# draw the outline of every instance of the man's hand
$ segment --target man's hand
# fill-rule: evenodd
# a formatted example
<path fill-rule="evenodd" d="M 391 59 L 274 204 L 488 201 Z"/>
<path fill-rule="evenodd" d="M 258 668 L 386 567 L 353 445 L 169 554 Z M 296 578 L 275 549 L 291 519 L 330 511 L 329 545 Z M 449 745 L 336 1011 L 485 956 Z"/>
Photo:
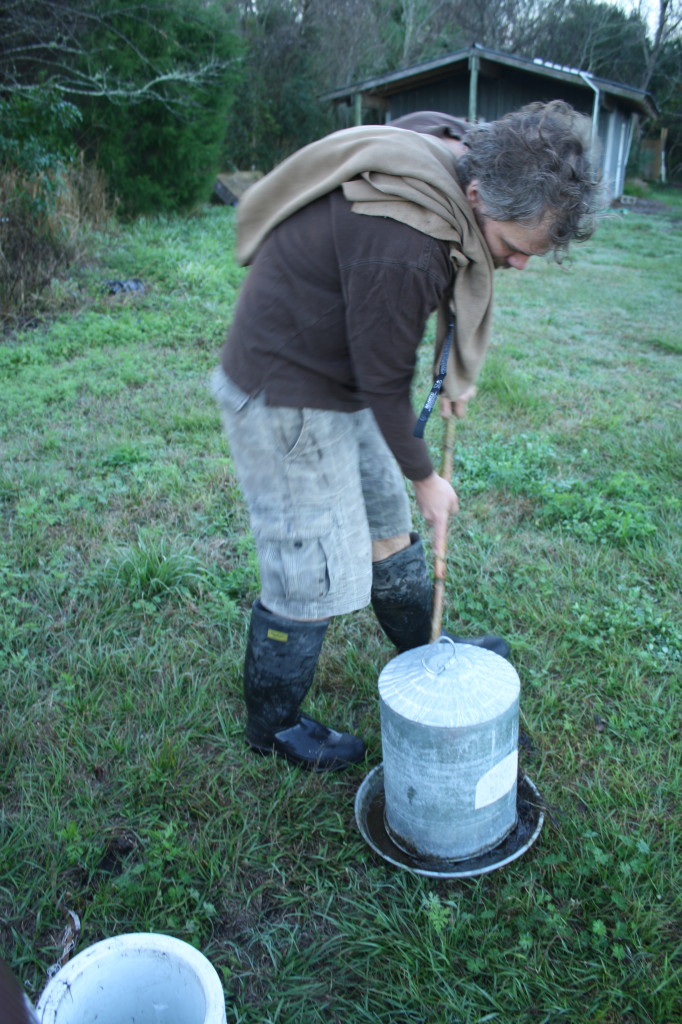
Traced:
<path fill-rule="evenodd" d="M 445 553 L 446 544 L 448 517 L 458 511 L 458 498 L 453 488 L 449 482 L 435 473 L 423 480 L 413 482 L 415 496 L 421 513 L 427 523 L 433 530 L 433 548 L 436 553 Z"/>
<path fill-rule="evenodd" d="M 453 401 L 444 396 L 440 396 L 440 413 L 443 418 L 448 419 L 453 415 L 457 418 L 461 419 L 465 417 L 467 410 L 467 403 L 476 396 L 477 390 L 475 385 L 470 385 L 456 401 Z"/>

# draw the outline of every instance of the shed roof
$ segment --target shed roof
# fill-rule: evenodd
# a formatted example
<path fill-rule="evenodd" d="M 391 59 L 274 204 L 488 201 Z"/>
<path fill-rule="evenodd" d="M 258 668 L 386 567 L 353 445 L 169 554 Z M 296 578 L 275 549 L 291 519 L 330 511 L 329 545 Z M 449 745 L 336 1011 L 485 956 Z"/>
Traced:
<path fill-rule="evenodd" d="M 540 59 L 531 59 L 490 49 L 476 43 L 468 47 L 435 59 L 349 85 L 325 94 L 323 98 L 332 101 L 346 100 L 359 93 L 381 97 L 386 97 L 404 90 L 455 74 L 464 74 L 469 68 L 471 59 L 477 55 L 481 63 L 481 70 L 485 71 L 486 64 L 506 66 L 534 75 L 542 76 L 590 90 L 596 87 L 604 95 L 613 96 L 629 112 L 655 117 L 658 113 L 653 96 L 643 89 L 595 76 L 589 72 L 544 61 Z"/>

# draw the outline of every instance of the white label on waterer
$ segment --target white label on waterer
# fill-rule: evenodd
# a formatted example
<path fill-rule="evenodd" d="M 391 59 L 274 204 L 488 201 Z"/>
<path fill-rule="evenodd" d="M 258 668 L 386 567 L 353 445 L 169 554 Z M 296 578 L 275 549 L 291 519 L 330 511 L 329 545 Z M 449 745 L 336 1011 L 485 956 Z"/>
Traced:
<path fill-rule="evenodd" d="M 480 778 L 476 786 L 475 795 L 475 809 L 479 809 L 496 801 L 506 794 L 512 787 L 517 776 L 518 758 L 518 750 L 515 749 Z"/>

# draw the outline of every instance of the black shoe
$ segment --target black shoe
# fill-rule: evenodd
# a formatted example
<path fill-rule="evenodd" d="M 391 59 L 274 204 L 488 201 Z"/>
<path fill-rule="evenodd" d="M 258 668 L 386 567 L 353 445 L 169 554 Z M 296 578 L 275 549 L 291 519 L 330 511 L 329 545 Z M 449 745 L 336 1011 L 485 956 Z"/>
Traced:
<path fill-rule="evenodd" d="M 455 636 L 443 630 L 442 636 L 446 637 L 456 644 L 461 644 L 470 645 L 486 649 L 498 655 L 503 658 L 508 659 L 511 652 L 510 646 L 506 640 L 496 635 L 485 635 L 474 638 L 466 638 Z"/>
<path fill-rule="evenodd" d="M 363 761 L 367 750 L 364 743 L 360 738 L 348 733 L 340 733 L 327 727 L 305 715 L 301 715 L 298 722 L 292 726 L 275 733 L 270 744 L 253 743 L 249 738 L 247 729 L 247 738 L 252 748 L 261 753 L 274 752 L 294 764 L 319 772 L 344 768 Z"/>

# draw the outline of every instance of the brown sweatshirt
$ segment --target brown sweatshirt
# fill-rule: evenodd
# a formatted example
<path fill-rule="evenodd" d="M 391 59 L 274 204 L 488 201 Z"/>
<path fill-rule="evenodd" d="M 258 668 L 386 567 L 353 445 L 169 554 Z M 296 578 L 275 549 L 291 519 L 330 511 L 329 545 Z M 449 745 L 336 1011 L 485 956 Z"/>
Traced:
<path fill-rule="evenodd" d="M 226 374 L 250 395 L 264 391 L 267 404 L 353 412 L 367 407 L 373 410 L 380 429 L 404 474 L 412 480 L 424 479 L 434 470 L 424 442 L 411 436 L 416 418 L 409 398 L 417 351 L 427 320 L 453 286 L 454 273 L 448 244 L 389 217 L 369 217 L 355 214 L 339 189 L 303 207 L 272 230 L 259 248 L 241 292 L 221 360 Z"/>

